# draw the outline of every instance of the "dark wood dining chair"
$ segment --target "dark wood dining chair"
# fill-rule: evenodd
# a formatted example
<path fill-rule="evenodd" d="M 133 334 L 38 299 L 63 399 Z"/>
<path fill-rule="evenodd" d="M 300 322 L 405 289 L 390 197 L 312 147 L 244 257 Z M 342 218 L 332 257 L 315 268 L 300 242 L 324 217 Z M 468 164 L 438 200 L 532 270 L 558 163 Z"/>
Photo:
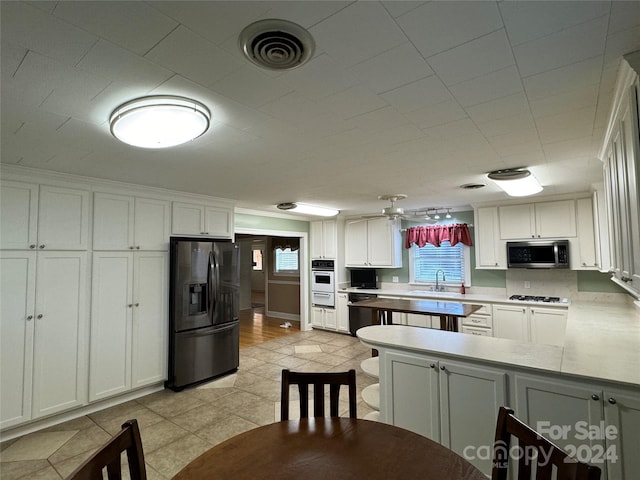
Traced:
<path fill-rule="evenodd" d="M 514 410 L 500 406 L 497 422 L 494 447 L 494 461 L 492 471 L 491 480 L 507 480 L 509 468 L 511 436 L 517 438 L 518 452 L 517 475 L 509 478 L 517 478 L 517 480 L 551 480 L 554 469 L 556 473 L 555 480 L 600 480 L 601 471 L 598 467 L 578 461 L 563 450 L 514 416 Z M 511 468 L 517 468 L 513 464 Z"/>
<path fill-rule="evenodd" d="M 107 468 L 107 479 L 112 480 L 122 480 L 121 459 L 123 451 L 127 453 L 129 472 L 131 480 L 146 480 L 146 470 L 140 432 L 136 419 L 126 421 L 122 426 L 122 430 L 114 436 L 70 475 L 66 480 L 94 480 L 103 478 L 103 469 Z"/>
<path fill-rule="evenodd" d="M 314 404 L 313 417 L 325 417 L 325 386 L 329 385 L 330 417 L 338 417 L 339 393 L 342 385 L 348 386 L 349 400 L 349 418 L 357 418 L 356 403 L 356 373 L 354 369 L 344 372 L 292 372 L 284 368 L 282 372 L 281 395 L 281 420 L 289 420 L 289 397 L 290 385 L 297 385 L 300 399 L 300 418 L 309 418 L 308 400 L 309 396 L 309 386 L 313 385 L 313 396 Z"/>

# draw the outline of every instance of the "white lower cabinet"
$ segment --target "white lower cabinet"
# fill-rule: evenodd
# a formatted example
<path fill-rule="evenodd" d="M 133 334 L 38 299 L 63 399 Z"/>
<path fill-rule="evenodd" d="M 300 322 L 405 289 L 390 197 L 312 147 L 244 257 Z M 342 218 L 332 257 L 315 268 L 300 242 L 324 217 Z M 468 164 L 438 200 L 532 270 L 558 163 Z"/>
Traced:
<path fill-rule="evenodd" d="M 335 308 L 323 307 L 318 307 L 314 306 L 311 310 L 311 320 L 312 326 L 334 330 L 338 329 L 337 328 L 337 314 Z"/>
<path fill-rule="evenodd" d="M 168 254 L 163 252 L 95 252 L 93 260 L 93 270 L 89 392 L 89 401 L 95 401 L 140 387 L 163 381 L 166 377 L 166 349 L 168 322 L 167 315 L 167 304 Z"/>
<path fill-rule="evenodd" d="M 336 300 L 337 330 L 343 332 L 349 332 L 349 319 L 348 294 L 344 293 L 340 293 L 336 295 Z"/>
<path fill-rule="evenodd" d="M 602 469 L 602 479 L 617 480 L 630 480 L 640 478 L 640 457 L 637 450 L 640 443 L 640 393 L 601 385 L 570 381 L 565 379 L 553 379 L 521 374 L 516 374 L 514 379 L 515 397 L 514 407 L 519 418 L 579 459 L 595 465 Z"/>
<path fill-rule="evenodd" d="M 495 337 L 511 339 L 524 343 L 532 343 L 564 346 L 567 315 L 567 310 L 559 308 L 535 307 L 508 305 L 501 305 L 495 304 L 493 308 L 493 329 Z"/>
<path fill-rule="evenodd" d="M 86 404 L 86 361 L 88 261 L 86 252 L 49 252 L 3 251 L 1 259 L 1 321 L 2 345 L 0 366 L 1 398 L 2 402 L 0 426 L 5 428 Z"/>
<path fill-rule="evenodd" d="M 486 475 L 491 473 L 491 459 L 477 453 L 493 443 L 498 408 L 507 403 L 506 374 L 498 369 L 472 366 L 459 362 L 395 352 L 381 351 L 383 365 L 381 373 L 381 414 L 386 422 L 415 432 L 437 441 L 466 458 Z"/>
<path fill-rule="evenodd" d="M 516 340 L 522 343 L 529 343 L 527 307 L 506 305 L 493 305 L 493 329 L 494 337 Z"/>

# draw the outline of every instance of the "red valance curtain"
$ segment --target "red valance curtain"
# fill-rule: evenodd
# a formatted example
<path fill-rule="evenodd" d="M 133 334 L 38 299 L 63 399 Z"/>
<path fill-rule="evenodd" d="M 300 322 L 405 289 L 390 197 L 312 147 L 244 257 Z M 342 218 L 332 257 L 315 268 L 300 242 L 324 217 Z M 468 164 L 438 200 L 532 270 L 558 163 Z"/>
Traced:
<path fill-rule="evenodd" d="M 440 248 L 442 242 L 447 241 L 453 246 L 460 242 L 468 246 L 473 246 L 470 232 L 467 224 L 451 224 L 447 225 L 424 226 L 410 227 L 406 229 L 405 244 L 405 248 L 411 248 L 411 244 L 415 244 L 419 247 L 423 247 L 428 243 Z"/>

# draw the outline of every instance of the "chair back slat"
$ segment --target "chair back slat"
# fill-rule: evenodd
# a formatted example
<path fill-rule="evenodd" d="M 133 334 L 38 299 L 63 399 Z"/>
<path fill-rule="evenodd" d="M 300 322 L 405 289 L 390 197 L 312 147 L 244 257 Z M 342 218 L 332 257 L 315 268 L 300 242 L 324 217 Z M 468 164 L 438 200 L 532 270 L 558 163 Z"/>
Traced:
<path fill-rule="evenodd" d="M 282 372 L 281 397 L 281 420 L 289 420 L 289 391 L 290 385 L 297 385 L 300 398 L 300 418 L 308 418 L 309 414 L 308 402 L 309 398 L 308 388 L 313 384 L 313 398 L 314 404 L 313 417 L 325 417 L 325 386 L 329 385 L 329 411 L 331 417 L 339 417 L 339 398 L 340 388 L 343 384 L 348 387 L 349 395 L 349 417 L 357 418 L 356 405 L 356 373 L 353 369 L 346 372 L 293 372 L 285 368 Z"/>
<path fill-rule="evenodd" d="M 491 480 L 507 480 L 511 440 L 512 436 L 517 438 L 519 459 L 517 476 L 517 480 L 553 480 L 600 480 L 601 471 L 598 467 L 578 461 L 563 450 L 514 416 L 514 410 L 504 407 L 500 407 L 496 428 L 494 446 L 494 462 Z"/>
<path fill-rule="evenodd" d="M 124 423 L 121 430 L 74 471 L 66 480 L 93 480 L 97 478 L 103 479 L 102 472 L 106 466 L 108 480 L 122 480 L 122 464 L 121 459 L 122 453 L 126 451 L 129 468 L 129 473 L 131 480 L 146 480 L 146 471 L 140 433 L 137 420 L 133 419 Z"/>

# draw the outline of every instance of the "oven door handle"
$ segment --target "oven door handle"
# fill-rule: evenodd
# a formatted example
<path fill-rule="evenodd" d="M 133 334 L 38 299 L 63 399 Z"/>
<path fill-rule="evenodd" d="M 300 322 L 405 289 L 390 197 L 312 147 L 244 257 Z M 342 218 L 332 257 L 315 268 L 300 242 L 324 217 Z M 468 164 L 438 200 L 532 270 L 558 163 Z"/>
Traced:
<path fill-rule="evenodd" d="M 329 297 L 333 294 L 328 293 L 314 292 L 313 292 L 313 296 L 324 297 Z"/>

